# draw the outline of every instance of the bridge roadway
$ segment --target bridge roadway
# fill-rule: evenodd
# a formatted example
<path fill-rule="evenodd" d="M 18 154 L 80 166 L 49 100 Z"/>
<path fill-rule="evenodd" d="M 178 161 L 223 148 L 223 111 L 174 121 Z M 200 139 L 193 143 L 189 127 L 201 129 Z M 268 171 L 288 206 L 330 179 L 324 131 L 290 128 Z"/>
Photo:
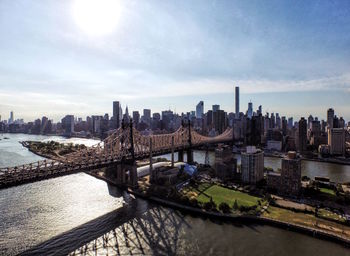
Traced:
<path fill-rule="evenodd" d="M 131 129 L 119 130 L 103 141 L 103 148 L 99 145 L 89 148 L 85 151 L 70 154 L 61 161 L 53 160 L 45 160 L 14 167 L 0 168 L 0 189 L 18 185 L 70 174 L 89 171 L 110 166 L 116 166 L 122 164 L 132 164 L 137 160 L 158 156 L 170 153 L 188 151 L 205 145 L 232 142 L 232 129 L 226 131 L 221 135 L 205 140 L 203 136 L 188 132 L 190 138 L 185 140 L 181 138 L 181 142 L 174 142 L 174 138 L 180 129 L 173 134 L 163 135 L 143 136 L 150 143 L 146 148 L 145 145 L 134 145 L 134 141 L 140 141 L 140 135 L 135 132 L 133 134 Z M 191 142 L 191 135 L 195 138 L 201 138 Z M 153 138 L 154 144 L 159 146 L 152 147 L 152 140 Z M 187 133 L 182 131 L 182 137 Z M 128 141 L 125 138 L 133 138 Z M 114 149 L 108 146 L 113 145 Z M 117 150 L 115 145 L 118 145 Z M 162 142 L 159 141 L 161 138 Z"/>

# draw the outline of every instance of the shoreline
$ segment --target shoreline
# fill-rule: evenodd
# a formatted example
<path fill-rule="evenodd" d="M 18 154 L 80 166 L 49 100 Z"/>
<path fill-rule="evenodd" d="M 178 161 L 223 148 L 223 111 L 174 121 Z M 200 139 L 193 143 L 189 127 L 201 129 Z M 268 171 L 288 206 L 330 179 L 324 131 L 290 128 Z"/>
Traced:
<path fill-rule="evenodd" d="M 88 174 L 96 178 L 104 181 L 119 188 L 127 191 L 127 192 L 145 200 L 147 200 L 161 205 L 167 207 L 198 216 L 205 217 L 216 220 L 245 223 L 248 224 L 259 224 L 272 226 L 304 234 L 315 238 L 333 242 L 340 244 L 346 247 L 350 248 L 350 239 L 346 238 L 320 230 L 311 228 L 304 226 L 272 219 L 264 217 L 257 216 L 243 215 L 239 215 L 225 214 L 218 212 L 210 212 L 202 210 L 202 209 L 180 204 L 179 203 L 163 199 L 153 196 L 147 196 L 135 191 L 130 188 L 126 186 L 120 186 L 115 182 L 106 177 L 101 176 L 96 173 L 90 172 L 85 172 Z"/>
<path fill-rule="evenodd" d="M 0 134 L 4 135 L 7 134 L 20 134 L 32 136 L 43 136 L 50 137 L 54 136 L 61 137 L 67 139 L 73 138 L 82 139 L 101 141 L 99 142 L 103 141 L 100 138 L 96 137 L 89 137 L 81 136 L 77 135 L 67 136 L 63 134 L 32 134 L 20 132 L 13 133 L 5 132 L 1 132 Z"/>

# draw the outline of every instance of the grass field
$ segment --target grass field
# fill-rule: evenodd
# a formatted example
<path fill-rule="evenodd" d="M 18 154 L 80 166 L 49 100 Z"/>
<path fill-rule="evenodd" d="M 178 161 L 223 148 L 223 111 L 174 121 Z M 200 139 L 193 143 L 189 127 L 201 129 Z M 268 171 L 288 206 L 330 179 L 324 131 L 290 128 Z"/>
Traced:
<path fill-rule="evenodd" d="M 333 189 L 325 188 L 320 188 L 320 192 L 334 196 L 336 195 L 335 191 Z"/>
<path fill-rule="evenodd" d="M 345 236 L 350 239 L 350 227 L 333 222 L 318 218 L 311 214 L 299 213 L 284 209 L 270 206 L 267 211 L 263 213 L 263 216 L 273 219 L 291 223 L 300 225 L 312 228 L 316 228 L 338 235 Z"/>
<path fill-rule="evenodd" d="M 251 206 L 258 205 L 259 200 L 263 201 L 262 199 L 251 195 L 230 189 L 225 188 L 217 185 L 207 184 L 209 183 L 204 183 L 195 188 L 191 187 L 190 190 L 194 192 L 198 195 L 197 198 L 198 202 L 202 203 L 209 202 L 211 197 L 218 207 L 222 201 L 226 203 L 232 208 L 233 206 L 236 199 L 238 206 Z"/>
<path fill-rule="evenodd" d="M 343 222 L 345 223 L 345 219 L 341 217 L 337 214 L 327 210 L 323 209 L 319 209 L 318 211 L 318 215 L 325 218 L 332 220 Z"/>

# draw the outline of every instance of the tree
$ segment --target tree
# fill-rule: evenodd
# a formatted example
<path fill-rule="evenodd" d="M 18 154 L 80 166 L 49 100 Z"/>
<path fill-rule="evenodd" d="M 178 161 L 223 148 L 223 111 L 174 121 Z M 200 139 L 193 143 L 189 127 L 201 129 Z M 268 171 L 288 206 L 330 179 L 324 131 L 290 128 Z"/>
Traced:
<path fill-rule="evenodd" d="M 239 206 L 238 208 L 237 198 L 234 202 L 233 208 L 236 210 L 238 210 Z"/>
<path fill-rule="evenodd" d="M 209 211 L 214 210 L 216 210 L 216 205 L 214 201 L 211 201 L 204 203 L 204 205 L 203 205 L 205 210 Z"/>
<path fill-rule="evenodd" d="M 227 203 L 223 202 L 221 204 L 220 202 L 219 209 L 219 210 L 223 212 L 224 213 L 229 213 L 231 209 L 230 208 L 230 207 Z"/>

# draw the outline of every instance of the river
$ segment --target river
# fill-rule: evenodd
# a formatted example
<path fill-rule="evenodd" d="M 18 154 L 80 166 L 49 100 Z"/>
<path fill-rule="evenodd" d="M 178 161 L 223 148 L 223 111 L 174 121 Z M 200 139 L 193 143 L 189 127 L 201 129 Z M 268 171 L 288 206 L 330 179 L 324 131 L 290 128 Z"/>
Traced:
<path fill-rule="evenodd" d="M 337 244 L 312 238 L 308 236 L 264 225 L 240 225 L 210 220 L 183 214 L 178 211 L 156 205 L 134 197 L 84 173 L 80 173 L 0 190 L 0 255 L 14 255 L 19 253 L 35 255 L 39 254 L 46 255 L 88 254 L 111 255 L 119 254 L 194 255 L 327 255 L 344 255 L 349 254 L 349 250 L 342 246 Z M 26 163 L 42 159 L 22 147 L 18 142 L 22 140 L 52 140 L 66 141 L 61 137 L 51 137 L 7 134 L 0 137 L 0 165 L 5 166 Z M 97 141 L 79 139 L 77 143 L 93 144 Z M 198 160 L 203 152 L 195 152 L 195 160 Z M 6 136 L 8 140 L 2 138 Z"/>

